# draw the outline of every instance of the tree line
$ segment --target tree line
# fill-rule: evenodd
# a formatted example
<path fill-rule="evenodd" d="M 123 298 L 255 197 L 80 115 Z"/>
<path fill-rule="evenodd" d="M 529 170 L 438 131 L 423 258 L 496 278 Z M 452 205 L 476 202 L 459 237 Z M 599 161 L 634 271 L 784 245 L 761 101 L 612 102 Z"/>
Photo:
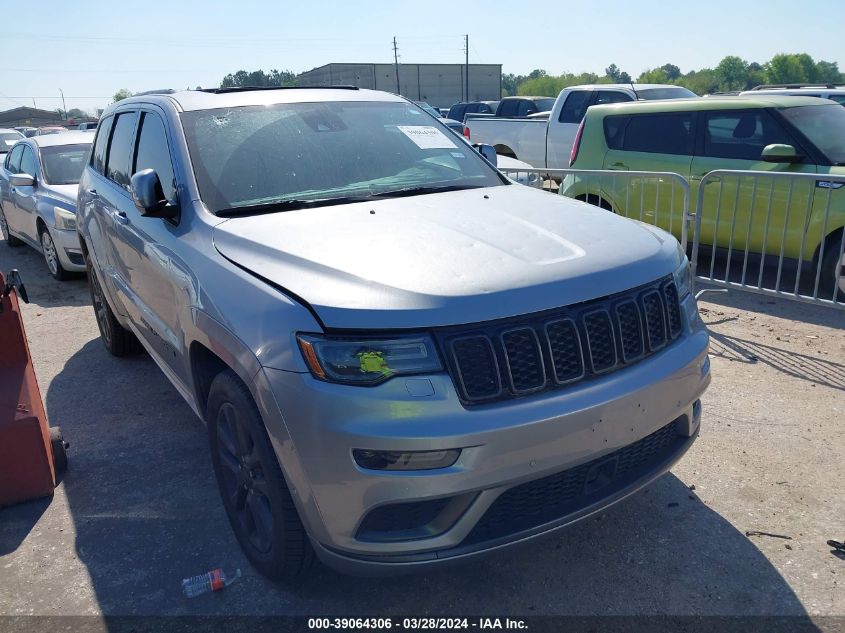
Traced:
<path fill-rule="evenodd" d="M 683 73 L 679 67 L 669 63 L 643 72 L 635 79 L 635 83 L 651 83 L 672 84 L 684 87 L 700 95 L 715 93 L 746 90 L 762 84 L 808 83 L 845 84 L 845 75 L 839 70 L 837 62 L 816 61 L 807 53 L 780 53 L 765 63 L 749 62 L 737 56 L 725 56 L 715 68 L 704 68 Z M 549 75 L 545 70 L 537 69 L 526 75 L 505 74 L 502 78 L 503 94 L 514 95 L 556 96 L 564 87 L 581 84 L 612 83 L 629 83 L 632 77 L 612 63 L 601 77 L 595 73 L 564 73 L 558 76 Z"/>
<path fill-rule="evenodd" d="M 685 87 L 699 95 L 744 90 L 763 84 L 806 83 L 845 84 L 845 75 L 838 69 L 838 63 L 821 60 L 817 62 L 807 53 L 780 53 L 764 63 L 749 62 L 737 56 L 725 56 L 715 68 L 704 68 L 683 73 L 679 67 L 670 63 L 642 72 L 634 79 L 614 63 L 607 67 L 604 75 L 587 72 L 577 74 L 566 72 L 557 76 L 548 74 L 546 70 L 536 69 L 526 75 L 502 74 L 502 96 L 518 95 L 557 96 L 562 89 L 568 86 L 583 84 L 622 83 L 630 82 L 672 84 Z M 268 72 L 261 70 L 248 71 L 242 70 L 225 75 L 220 84 L 220 88 L 256 86 L 268 87 L 297 86 L 297 75 L 294 71 L 273 69 Z M 113 97 L 115 102 L 132 95 L 130 91 L 121 88 Z"/>

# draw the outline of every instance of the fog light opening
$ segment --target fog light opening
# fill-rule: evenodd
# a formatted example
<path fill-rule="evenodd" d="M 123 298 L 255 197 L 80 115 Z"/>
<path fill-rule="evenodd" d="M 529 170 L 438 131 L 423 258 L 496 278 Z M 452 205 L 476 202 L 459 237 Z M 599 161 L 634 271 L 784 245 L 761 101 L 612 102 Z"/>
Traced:
<path fill-rule="evenodd" d="M 353 458 L 358 465 L 363 468 L 373 470 L 404 471 L 437 469 L 452 466 L 457 460 L 460 455 L 460 449 L 454 449 L 435 451 L 415 451 L 411 452 L 383 451 L 360 449 L 353 449 Z"/>

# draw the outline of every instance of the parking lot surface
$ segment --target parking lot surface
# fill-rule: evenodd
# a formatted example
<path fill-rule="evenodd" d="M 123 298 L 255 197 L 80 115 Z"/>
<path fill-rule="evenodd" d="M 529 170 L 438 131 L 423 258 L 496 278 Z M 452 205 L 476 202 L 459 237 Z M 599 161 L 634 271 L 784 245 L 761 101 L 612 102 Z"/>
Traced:
<path fill-rule="evenodd" d="M 845 312 L 743 294 L 709 295 L 699 305 L 712 332 L 712 385 L 705 397 L 701 437 L 674 470 L 642 492 L 604 512 L 552 536 L 492 557 L 437 573 L 391 579 L 355 579 L 317 567 L 298 591 L 285 591 L 257 575 L 242 556 L 219 500 L 208 453 L 205 429 L 146 354 L 122 360 L 109 356 L 100 342 L 84 278 L 62 283 L 50 279 L 40 255 L 26 248 L 10 249 L 0 242 L 0 270 L 20 269 L 32 302 L 22 309 L 35 367 L 51 424 L 61 426 L 70 446 L 70 466 L 52 498 L 0 510 L 0 615 L 365 614 L 467 615 L 624 614 L 772 615 L 845 616 L 845 560 L 834 555 L 825 540 L 845 538 L 845 432 Z M 224 591 L 190 600 L 180 593 L 180 579 L 218 567 L 243 570 L 243 578 Z"/>

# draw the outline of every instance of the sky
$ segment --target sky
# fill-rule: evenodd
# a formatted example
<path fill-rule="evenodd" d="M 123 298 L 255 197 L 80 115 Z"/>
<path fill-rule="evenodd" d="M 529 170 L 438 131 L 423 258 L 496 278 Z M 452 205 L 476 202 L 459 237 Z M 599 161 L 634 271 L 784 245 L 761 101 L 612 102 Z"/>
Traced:
<path fill-rule="evenodd" d="M 134 92 L 151 89 L 218 86 L 223 77 L 238 70 L 275 69 L 301 72 L 332 62 L 393 62 L 392 37 L 396 36 L 401 63 L 464 63 L 464 35 L 469 34 L 469 62 L 502 64 L 504 73 L 526 74 L 537 67 L 554 74 L 589 71 L 601 74 L 612 62 L 635 78 L 641 71 L 672 62 L 684 71 L 714 66 L 727 54 L 762 63 L 778 52 L 807 52 L 816 60 L 834 61 L 845 70 L 845 48 L 841 35 L 841 0 L 708 0 L 694 3 L 663 0 L 593 0 L 519 3 L 511 1 L 409 2 L 404 0 L 291 2 L 280 0 L 199 1 L 145 0 L 138 2 L 87 0 L 84 4 L 46 0 L 38 4 L 41 16 L 28 15 L 17 24 L 11 17 L 19 2 L 0 0 L 0 111 L 26 104 L 48 109 L 62 108 L 61 89 L 68 107 L 89 110 L 105 107 L 121 87 Z"/>

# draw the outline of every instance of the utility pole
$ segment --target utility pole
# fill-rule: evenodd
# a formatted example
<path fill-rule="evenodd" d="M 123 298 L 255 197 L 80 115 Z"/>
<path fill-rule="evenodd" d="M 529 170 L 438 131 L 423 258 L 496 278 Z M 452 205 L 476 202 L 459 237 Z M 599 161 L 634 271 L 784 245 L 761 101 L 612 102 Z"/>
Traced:
<path fill-rule="evenodd" d="M 394 35 L 393 42 L 394 60 L 394 64 L 396 83 L 396 95 L 401 94 L 399 76 L 398 53 L 396 38 Z"/>
<path fill-rule="evenodd" d="M 469 52 L 468 33 L 465 37 L 465 81 L 466 101 L 470 101 L 469 84 Z"/>
<path fill-rule="evenodd" d="M 61 95 L 63 106 L 63 119 L 67 121 L 67 110 L 64 97 L 63 92 L 61 88 L 59 88 L 60 93 Z"/>

